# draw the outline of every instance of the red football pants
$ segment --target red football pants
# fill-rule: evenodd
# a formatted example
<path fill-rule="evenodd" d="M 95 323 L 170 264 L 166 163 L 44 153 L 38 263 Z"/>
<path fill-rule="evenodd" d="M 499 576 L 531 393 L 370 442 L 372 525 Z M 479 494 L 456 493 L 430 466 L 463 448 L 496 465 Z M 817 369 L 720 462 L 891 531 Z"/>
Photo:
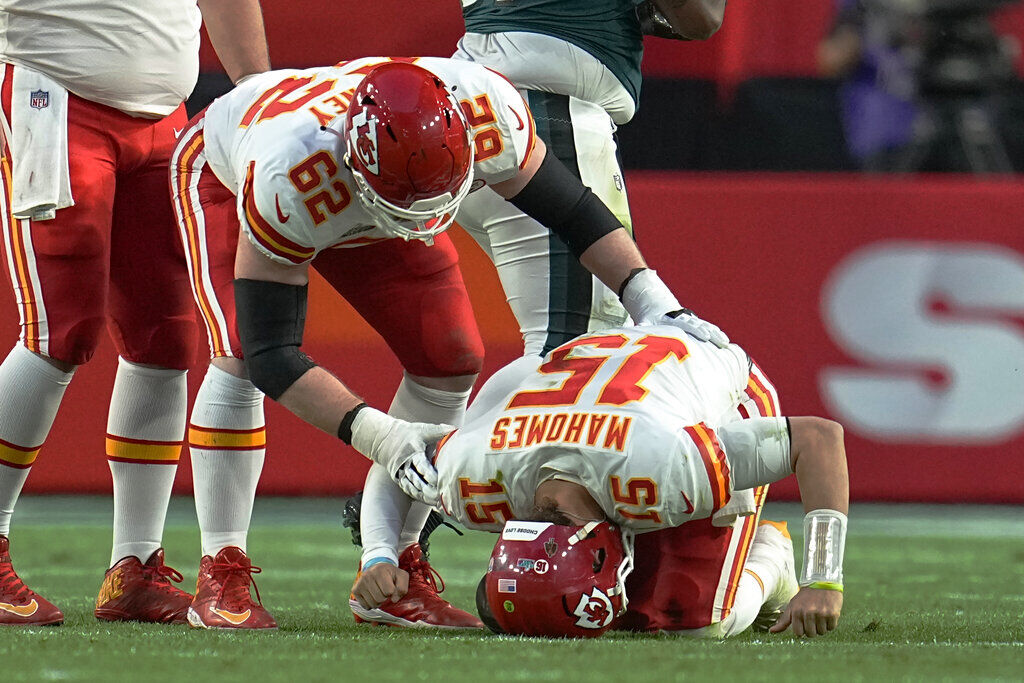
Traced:
<path fill-rule="evenodd" d="M 723 620 L 731 611 L 748 552 L 752 542 L 768 487 L 764 486 L 755 490 L 756 514 L 736 519 L 731 527 L 716 527 L 707 519 L 689 522 L 679 526 L 635 536 L 634 570 L 627 579 L 628 610 L 618 628 L 643 631 L 700 629 Z M 753 363 L 744 400 L 737 408 L 740 418 L 779 415 L 777 391 L 757 365 Z"/>
<path fill-rule="evenodd" d="M 87 362 L 94 352 L 105 322 L 119 354 L 130 361 L 180 369 L 187 368 L 194 356 L 197 328 L 190 296 L 188 274 L 167 190 L 168 167 L 177 129 L 186 126 L 184 106 L 162 120 L 137 118 L 69 94 L 68 113 L 69 169 L 74 206 L 58 210 L 53 221 L 15 220 L 11 214 L 11 164 L 8 149 L 2 162 L 3 228 L 8 267 L 21 316 L 21 341 L 29 350 L 75 365 Z M 11 87 L 14 65 L 2 65 L 0 99 L 7 122 L 11 121 Z"/>

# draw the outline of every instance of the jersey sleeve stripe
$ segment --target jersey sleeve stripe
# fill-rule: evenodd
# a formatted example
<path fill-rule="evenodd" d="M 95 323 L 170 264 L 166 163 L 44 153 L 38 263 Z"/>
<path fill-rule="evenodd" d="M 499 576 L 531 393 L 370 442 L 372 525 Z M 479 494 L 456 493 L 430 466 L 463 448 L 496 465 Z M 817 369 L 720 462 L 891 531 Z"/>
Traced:
<path fill-rule="evenodd" d="M 518 167 L 521 169 L 525 168 L 534 151 L 537 138 L 535 124 L 531 109 L 525 99 L 521 98 L 523 102 L 525 111 L 528 119 L 528 146 L 523 160 Z M 518 91 L 514 83 L 503 74 L 489 67 L 484 67 L 489 71 L 500 77 L 507 82 Z"/>
<path fill-rule="evenodd" d="M 521 169 L 525 168 L 530 159 L 531 158 L 535 148 L 537 139 L 534 119 L 531 111 L 528 106 L 525 108 L 527 113 L 529 132 L 528 147 L 523 160 L 518 167 Z"/>
<path fill-rule="evenodd" d="M 757 406 L 759 414 L 766 417 L 772 415 L 771 407 L 768 398 L 763 390 L 761 390 L 752 375 L 749 379 L 745 394 L 754 401 Z"/>
<path fill-rule="evenodd" d="M 696 425 L 685 427 L 685 430 L 698 448 L 709 480 L 712 495 L 713 509 L 717 511 L 727 503 L 730 495 L 729 468 L 723 451 L 713 431 L 702 422 Z"/>
<path fill-rule="evenodd" d="M 763 371 L 756 362 L 752 361 L 753 368 L 750 373 L 750 378 L 764 394 L 768 409 L 772 411 L 765 416 L 775 416 L 779 415 L 779 411 L 777 394 L 772 384 Z"/>
<path fill-rule="evenodd" d="M 246 221 L 254 237 L 266 250 L 295 264 L 300 264 L 308 260 L 315 255 L 315 249 L 304 247 L 286 238 L 273 228 L 272 224 L 260 214 L 256 205 L 253 189 L 254 170 L 255 162 L 251 162 L 249 167 L 243 189 L 243 207 Z"/>
<path fill-rule="evenodd" d="M 454 430 L 443 437 L 442 437 L 435 447 L 435 451 L 431 462 L 436 466 L 442 448 L 458 430 Z"/>

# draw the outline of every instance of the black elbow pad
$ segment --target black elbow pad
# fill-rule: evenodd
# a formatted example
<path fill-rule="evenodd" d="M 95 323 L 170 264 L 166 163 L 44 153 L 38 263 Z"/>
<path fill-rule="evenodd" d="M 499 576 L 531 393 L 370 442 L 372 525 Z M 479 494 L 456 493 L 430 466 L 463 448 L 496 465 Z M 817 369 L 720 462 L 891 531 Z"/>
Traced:
<path fill-rule="evenodd" d="M 623 227 L 615 216 L 599 198 L 549 152 L 535 174 L 523 189 L 509 201 L 522 211 L 550 229 L 562 239 L 577 259 L 595 242 L 615 230 Z"/>
<path fill-rule="evenodd" d="M 307 303 L 307 286 L 302 286 L 248 279 L 235 279 L 234 284 L 237 323 L 247 371 L 253 384 L 275 401 L 307 371 L 317 365 L 299 349 L 302 345 Z"/>

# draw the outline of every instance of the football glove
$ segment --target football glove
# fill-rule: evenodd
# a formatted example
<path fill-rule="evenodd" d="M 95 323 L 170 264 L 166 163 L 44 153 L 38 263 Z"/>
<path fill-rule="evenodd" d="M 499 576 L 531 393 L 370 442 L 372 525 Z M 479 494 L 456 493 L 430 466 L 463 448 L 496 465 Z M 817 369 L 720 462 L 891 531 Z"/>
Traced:
<path fill-rule="evenodd" d="M 437 507 L 440 503 L 440 492 L 438 486 L 438 472 L 425 454 L 418 453 L 403 464 L 395 475 L 395 479 L 402 491 L 412 498 L 433 507 Z"/>
<path fill-rule="evenodd" d="M 720 348 L 726 348 L 730 342 L 727 335 L 717 326 L 698 317 L 692 310 L 685 308 L 665 314 L 658 320 L 657 324 L 671 325 L 702 341 L 709 341 Z"/>
<path fill-rule="evenodd" d="M 392 477 L 397 479 L 399 470 L 418 455 L 422 460 L 416 461 L 422 464 L 426 459 L 426 449 L 448 433 L 454 430 L 453 426 L 409 422 L 398 419 L 372 408 L 364 408 L 358 412 L 352 424 L 351 445 L 368 458 L 384 467 Z"/>
<path fill-rule="evenodd" d="M 636 15 L 640 23 L 641 31 L 644 35 L 650 35 L 655 37 L 686 41 L 691 40 L 676 32 L 669 21 L 652 0 L 647 0 L 635 8 Z"/>
<path fill-rule="evenodd" d="M 643 269 L 631 276 L 622 290 L 620 298 L 626 311 L 637 325 L 650 325 L 659 324 L 673 326 L 702 341 L 709 341 L 722 348 L 729 345 L 729 337 L 715 325 L 696 316 L 693 311 L 682 306 L 653 269 Z"/>

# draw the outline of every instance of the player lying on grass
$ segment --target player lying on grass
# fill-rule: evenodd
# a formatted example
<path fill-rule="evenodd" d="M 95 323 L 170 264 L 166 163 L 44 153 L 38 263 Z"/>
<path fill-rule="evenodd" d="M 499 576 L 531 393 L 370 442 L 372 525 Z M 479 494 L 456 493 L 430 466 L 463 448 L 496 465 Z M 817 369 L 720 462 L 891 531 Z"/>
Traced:
<path fill-rule="evenodd" d="M 253 567 L 244 547 L 265 448 L 263 395 L 270 396 L 307 422 L 340 438 L 386 469 L 372 468 L 367 498 L 378 488 L 399 493 L 389 477 L 442 433 L 434 422 L 459 423 L 484 352 L 451 241 L 444 233 L 465 196 L 486 185 L 562 237 L 582 263 L 618 293 L 634 321 L 662 320 L 725 344 L 721 331 L 684 310 L 653 271 L 648 269 L 630 236 L 607 207 L 553 156 L 536 136 L 531 112 L 516 89 L 498 73 L 478 65 L 440 58 L 401 59 L 367 58 L 335 66 L 270 72 L 252 77 L 199 114 L 180 137 L 171 171 L 177 217 L 191 271 L 194 293 L 208 330 L 212 360 L 192 411 L 189 437 L 203 553 L 196 596 L 187 615 L 196 627 L 269 628 L 277 624 L 248 591 Z M 383 337 L 407 371 L 388 414 L 368 407 L 339 380 L 302 352 L 309 267 L 316 269 Z M 409 608 L 419 619 L 432 617 L 423 600 L 453 618 L 451 607 L 425 588 Z M 426 575 L 426 565 L 411 546 L 391 549 L 387 560 Z M 418 534 L 428 509 L 421 505 L 404 516 Z M 439 625 L 480 625 L 474 616 L 464 614 Z"/>
<path fill-rule="evenodd" d="M 782 614 L 770 630 L 813 636 L 835 629 L 842 604 L 842 565 L 848 503 L 848 482 L 842 431 L 837 423 L 814 417 L 741 417 L 755 379 L 765 388 L 763 377 L 738 345 L 719 348 L 662 325 L 607 330 L 577 338 L 550 353 L 539 366 L 524 372 L 522 361 L 501 370 L 485 385 L 462 427 L 441 438 L 431 459 L 421 455 L 399 473 L 399 485 L 412 496 L 435 505 L 468 528 L 503 532 L 477 598 L 482 618 L 504 632 L 537 635 L 592 635 L 612 626 L 725 637 L 746 629 L 759 615 Z M 732 491 L 755 487 L 758 511 L 765 486 L 796 473 L 806 513 L 803 574 L 797 594 L 789 537 L 769 522 L 755 529 L 756 514 L 734 523 L 728 536 L 714 534 L 716 516 L 726 525 Z M 400 598 L 406 585 L 402 571 L 384 563 L 365 567 L 352 592 L 361 609 L 371 610 L 385 600 Z M 388 520 L 410 502 L 378 500 L 373 514 Z M 629 550 L 631 534 L 638 533 L 635 557 Z M 363 519 L 363 536 L 377 525 Z M 626 546 L 619 542 L 616 527 L 622 528 Z M 626 581 L 632 563 L 638 571 Z"/>

